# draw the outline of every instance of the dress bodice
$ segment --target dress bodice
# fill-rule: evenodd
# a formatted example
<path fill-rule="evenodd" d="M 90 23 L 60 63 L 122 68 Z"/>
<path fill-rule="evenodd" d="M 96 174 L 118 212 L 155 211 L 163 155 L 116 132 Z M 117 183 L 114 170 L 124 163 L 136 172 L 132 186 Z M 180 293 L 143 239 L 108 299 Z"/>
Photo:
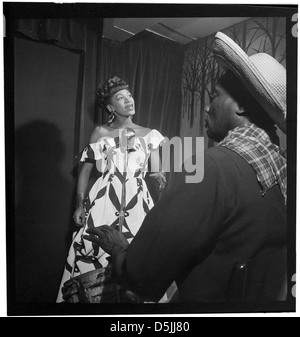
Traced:
<path fill-rule="evenodd" d="M 89 144 L 83 151 L 81 156 L 80 161 L 85 162 L 87 159 L 95 161 L 97 169 L 102 173 L 107 172 L 113 172 L 118 171 L 122 173 L 126 172 L 127 177 L 131 176 L 136 177 L 142 174 L 143 176 L 148 169 L 148 160 L 151 152 L 156 150 L 161 145 L 164 140 L 164 138 L 157 130 L 153 129 L 144 136 L 138 136 L 134 135 L 131 139 L 124 139 L 121 134 L 117 137 L 106 136 L 99 138 L 97 142 Z"/>

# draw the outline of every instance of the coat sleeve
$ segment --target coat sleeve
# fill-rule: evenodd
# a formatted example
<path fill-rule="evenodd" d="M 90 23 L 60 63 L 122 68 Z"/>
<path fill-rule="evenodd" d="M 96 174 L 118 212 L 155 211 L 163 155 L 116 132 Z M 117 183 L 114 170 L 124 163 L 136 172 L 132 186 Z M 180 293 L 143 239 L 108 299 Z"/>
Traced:
<path fill-rule="evenodd" d="M 151 210 L 147 215 L 139 231 L 129 246 L 124 266 L 126 278 L 132 290 L 144 297 L 153 300 L 160 299 L 172 282 L 182 278 L 196 265 L 204 259 L 214 247 L 217 239 L 222 229 L 222 225 L 225 215 L 223 178 L 219 171 L 219 167 L 211 157 L 206 155 L 204 159 L 204 179 L 199 183 L 185 183 L 185 172 L 178 174 L 175 184 Z"/>

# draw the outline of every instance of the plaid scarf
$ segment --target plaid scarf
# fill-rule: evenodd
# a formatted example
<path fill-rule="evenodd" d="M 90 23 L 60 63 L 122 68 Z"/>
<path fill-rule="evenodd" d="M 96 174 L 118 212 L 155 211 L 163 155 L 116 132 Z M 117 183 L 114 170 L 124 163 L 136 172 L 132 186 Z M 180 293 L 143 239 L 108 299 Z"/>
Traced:
<path fill-rule="evenodd" d="M 248 162 L 256 172 L 258 182 L 259 182 L 262 194 L 263 196 L 274 185 L 278 183 L 286 205 L 287 197 L 287 164 L 286 155 L 283 149 L 282 149 L 271 142 L 269 137 L 265 131 L 253 124 L 249 123 L 242 127 L 237 127 L 229 132 L 227 136 L 217 145 L 222 146 L 230 149 L 238 154 Z"/>

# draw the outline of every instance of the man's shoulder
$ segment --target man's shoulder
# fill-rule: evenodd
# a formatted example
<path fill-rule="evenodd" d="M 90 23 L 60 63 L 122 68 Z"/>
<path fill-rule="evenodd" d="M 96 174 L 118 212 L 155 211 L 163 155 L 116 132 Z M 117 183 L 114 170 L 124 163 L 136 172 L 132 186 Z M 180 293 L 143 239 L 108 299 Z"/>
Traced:
<path fill-rule="evenodd" d="M 225 169 L 231 169 L 233 165 L 237 165 L 240 161 L 244 162 L 244 160 L 235 152 L 230 149 L 227 148 L 222 146 L 216 146 L 210 148 L 205 151 L 205 155 L 204 160 L 207 162 L 214 162 L 214 164 L 220 168 Z"/>
<path fill-rule="evenodd" d="M 223 147 L 216 146 L 203 150 L 205 151 L 201 152 L 195 154 L 194 153 L 192 157 L 189 157 L 189 161 L 191 161 L 195 164 L 202 156 L 202 160 L 204 160 L 205 167 L 209 166 L 214 167 L 224 166 L 227 162 L 229 164 L 232 160 L 232 158 L 237 155 L 233 152 L 233 151 Z"/>
<path fill-rule="evenodd" d="M 214 147 L 209 148 L 205 151 L 205 155 L 213 160 L 221 161 L 225 160 L 224 161 L 230 160 L 233 157 L 235 157 L 235 155 L 233 151 L 225 147 L 220 146 L 216 146 Z"/>
<path fill-rule="evenodd" d="M 216 167 L 219 172 L 221 171 L 229 175 L 230 177 L 234 177 L 235 174 L 239 174 L 242 172 L 246 175 L 254 173 L 251 167 L 244 158 L 234 151 L 230 149 L 223 146 L 216 146 L 206 150 L 206 154 L 204 160 L 208 166 L 212 165 Z"/>

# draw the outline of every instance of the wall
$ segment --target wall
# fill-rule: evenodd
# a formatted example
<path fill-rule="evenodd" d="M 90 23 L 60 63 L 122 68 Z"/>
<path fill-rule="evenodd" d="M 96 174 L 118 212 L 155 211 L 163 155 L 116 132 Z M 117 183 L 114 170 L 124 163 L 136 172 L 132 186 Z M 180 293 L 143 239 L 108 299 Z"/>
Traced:
<path fill-rule="evenodd" d="M 76 102 L 80 54 L 45 43 L 38 42 L 20 37 L 15 37 L 15 77 L 14 81 L 15 89 L 15 159 L 16 163 L 15 190 L 15 255 L 16 299 L 20 302 L 51 302 L 55 300 L 71 236 L 71 232 L 74 228 L 71 218 L 74 206 L 72 197 L 75 184 L 73 172 L 74 156 L 74 139 Z"/>
<path fill-rule="evenodd" d="M 204 108 L 209 102 L 209 95 L 213 90 L 216 80 L 220 75 L 221 71 L 219 67 L 213 59 L 211 50 L 214 34 L 188 44 L 185 53 L 185 59 L 182 76 L 183 81 L 182 90 L 182 103 L 181 136 L 204 136 L 206 147 L 212 146 L 213 142 L 208 140 L 204 127 Z M 222 30 L 222 32 L 231 37 L 249 56 L 255 53 L 260 52 L 268 53 L 274 57 L 285 67 L 286 53 L 286 33 L 285 18 L 276 17 L 272 18 L 252 18 Z M 278 129 L 278 135 L 280 138 L 280 145 L 286 149 L 286 136 Z"/>

